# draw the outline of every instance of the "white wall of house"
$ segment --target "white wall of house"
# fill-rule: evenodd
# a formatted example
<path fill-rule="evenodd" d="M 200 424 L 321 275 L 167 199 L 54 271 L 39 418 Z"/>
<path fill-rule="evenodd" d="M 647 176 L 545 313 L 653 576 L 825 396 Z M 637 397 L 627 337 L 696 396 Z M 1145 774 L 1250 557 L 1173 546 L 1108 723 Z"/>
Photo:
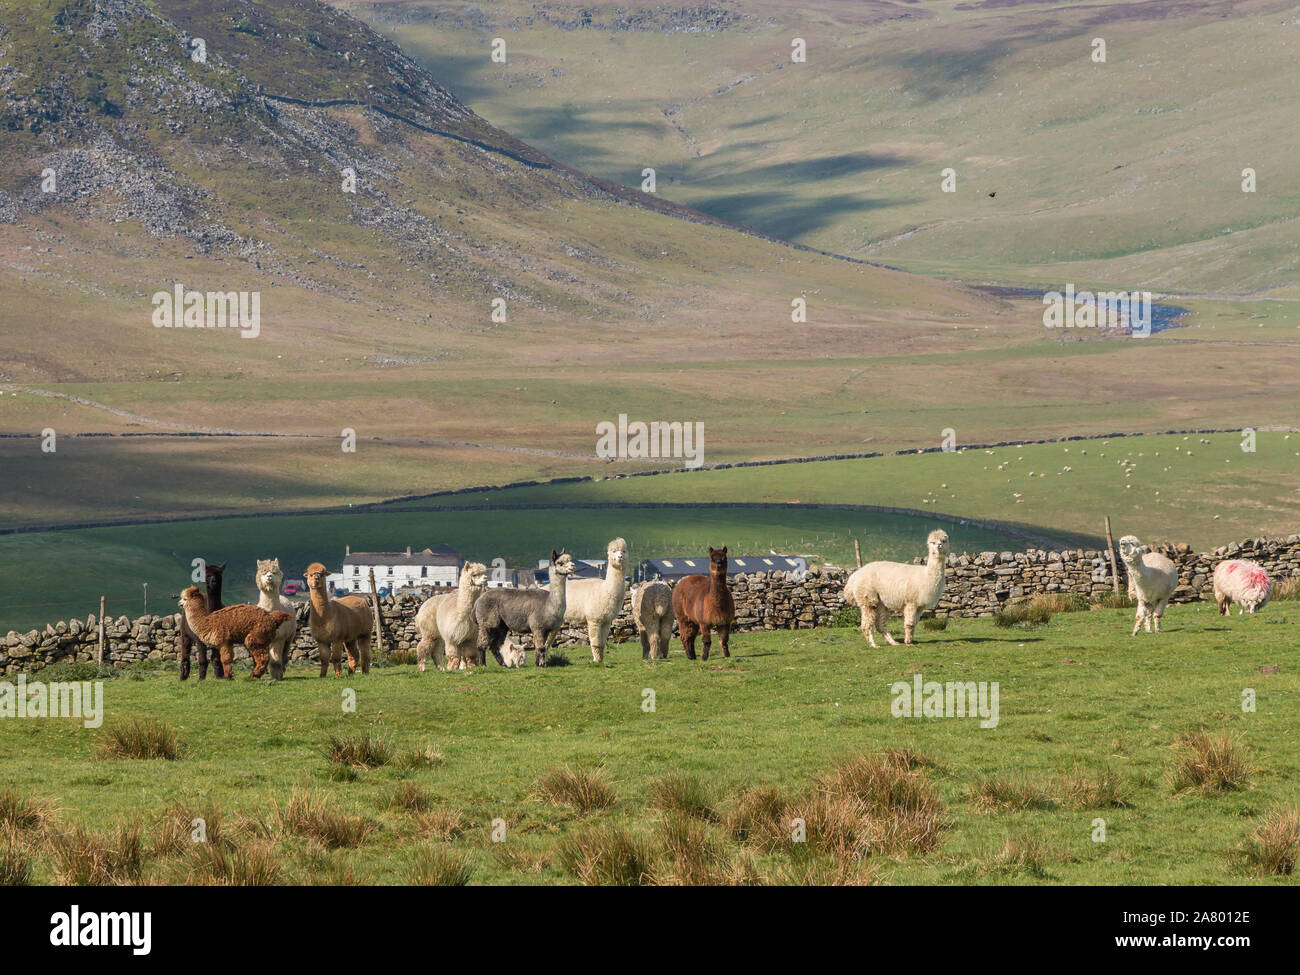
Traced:
<path fill-rule="evenodd" d="M 369 572 L 373 567 L 377 589 L 403 588 L 409 586 L 431 586 L 456 587 L 458 580 L 459 570 L 457 566 L 394 565 L 358 565 L 344 564 L 339 587 L 351 592 L 369 593 Z"/>

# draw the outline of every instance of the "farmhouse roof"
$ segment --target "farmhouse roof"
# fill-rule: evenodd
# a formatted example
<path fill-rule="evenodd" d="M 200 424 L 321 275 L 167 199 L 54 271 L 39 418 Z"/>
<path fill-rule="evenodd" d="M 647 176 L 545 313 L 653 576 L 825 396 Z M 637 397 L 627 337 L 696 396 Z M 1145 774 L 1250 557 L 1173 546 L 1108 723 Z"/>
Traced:
<path fill-rule="evenodd" d="M 373 566 L 377 565 L 448 566 L 458 566 L 460 562 L 460 555 L 446 545 L 438 545 L 415 553 L 409 549 L 404 552 L 353 552 L 349 550 L 343 561 L 343 565 Z"/>
<path fill-rule="evenodd" d="M 800 570 L 802 566 L 799 561 L 787 556 L 769 554 L 765 555 L 750 555 L 728 556 L 728 576 L 761 572 Z M 681 577 L 694 574 L 707 574 L 709 570 L 709 558 L 704 556 L 649 558 L 641 562 L 641 569 L 666 577 Z"/>

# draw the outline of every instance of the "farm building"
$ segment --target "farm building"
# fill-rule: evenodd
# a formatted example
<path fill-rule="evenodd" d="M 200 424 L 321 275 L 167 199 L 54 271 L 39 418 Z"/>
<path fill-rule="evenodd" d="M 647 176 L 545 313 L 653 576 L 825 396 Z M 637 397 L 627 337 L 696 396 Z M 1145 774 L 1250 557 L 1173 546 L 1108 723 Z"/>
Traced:
<path fill-rule="evenodd" d="M 570 580 L 603 578 L 607 559 L 602 558 L 596 559 L 580 559 L 574 558 L 575 570 L 569 577 Z M 539 560 L 535 574 L 538 584 L 544 586 L 549 585 L 550 573 L 550 559 Z"/>
<path fill-rule="evenodd" d="M 657 580 L 671 582 L 689 575 L 707 574 L 709 570 L 709 559 L 706 555 L 681 558 L 650 558 L 641 561 L 637 568 L 636 577 L 639 582 Z M 769 554 L 765 555 L 750 555 L 730 556 L 728 562 L 728 576 L 777 571 L 800 572 L 807 570 L 806 560 L 783 555 Z"/>
<path fill-rule="evenodd" d="M 326 579 L 331 588 L 351 593 L 365 593 L 369 591 L 369 573 L 373 568 L 377 589 L 390 591 L 410 587 L 430 586 L 455 587 L 458 582 L 461 559 L 459 554 L 443 544 L 415 552 L 409 547 L 403 552 L 352 552 L 349 545 L 346 550 L 341 573 L 333 574 Z"/>

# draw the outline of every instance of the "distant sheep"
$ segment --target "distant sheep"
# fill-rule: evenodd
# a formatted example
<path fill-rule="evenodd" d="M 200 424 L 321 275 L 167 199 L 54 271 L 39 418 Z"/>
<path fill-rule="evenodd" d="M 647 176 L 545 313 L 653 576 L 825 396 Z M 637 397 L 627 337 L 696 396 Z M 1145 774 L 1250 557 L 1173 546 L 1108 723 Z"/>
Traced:
<path fill-rule="evenodd" d="M 928 557 L 924 565 L 879 561 L 869 563 L 855 570 L 846 582 L 844 597 L 848 603 L 858 606 L 861 612 L 861 629 L 872 647 L 876 647 L 874 633 L 877 629 L 891 646 L 897 643 L 887 630 L 889 613 L 903 611 L 904 618 L 905 644 L 912 645 L 916 619 L 921 612 L 934 609 L 945 588 L 946 561 L 949 541 L 946 531 L 937 530 L 930 533 L 927 539 Z"/>
<path fill-rule="evenodd" d="M 1147 632 L 1152 632 L 1152 623 L 1156 633 L 1160 633 L 1162 616 L 1178 583 L 1178 575 L 1174 563 L 1163 554 L 1150 552 L 1134 535 L 1126 535 L 1119 540 L 1119 552 L 1129 575 L 1129 594 L 1137 600 L 1135 624 L 1131 635 L 1136 635 L 1144 623 Z"/>
<path fill-rule="evenodd" d="M 643 584 L 634 590 L 632 596 L 632 615 L 642 643 L 643 659 L 667 659 L 674 621 L 672 602 L 672 588 L 661 582 L 653 581 Z"/>
<path fill-rule="evenodd" d="M 1221 615 L 1229 615 L 1231 603 L 1236 602 L 1242 608 L 1238 612 L 1254 613 L 1268 603 L 1271 593 L 1271 581 L 1265 569 L 1253 560 L 1228 560 L 1217 564 L 1213 574 L 1213 591 L 1218 610 Z"/>

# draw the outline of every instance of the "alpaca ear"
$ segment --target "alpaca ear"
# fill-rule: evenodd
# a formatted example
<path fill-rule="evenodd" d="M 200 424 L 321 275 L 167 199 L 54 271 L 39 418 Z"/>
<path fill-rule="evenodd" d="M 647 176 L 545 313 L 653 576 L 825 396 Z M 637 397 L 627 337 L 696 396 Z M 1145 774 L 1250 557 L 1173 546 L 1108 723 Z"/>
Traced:
<path fill-rule="evenodd" d="M 218 568 L 217 566 L 218 571 L 224 572 L 227 566 L 228 562 L 223 562 Z"/>
<path fill-rule="evenodd" d="M 556 550 L 552 549 L 551 561 L 553 565 L 559 559 L 559 554 Z"/>

